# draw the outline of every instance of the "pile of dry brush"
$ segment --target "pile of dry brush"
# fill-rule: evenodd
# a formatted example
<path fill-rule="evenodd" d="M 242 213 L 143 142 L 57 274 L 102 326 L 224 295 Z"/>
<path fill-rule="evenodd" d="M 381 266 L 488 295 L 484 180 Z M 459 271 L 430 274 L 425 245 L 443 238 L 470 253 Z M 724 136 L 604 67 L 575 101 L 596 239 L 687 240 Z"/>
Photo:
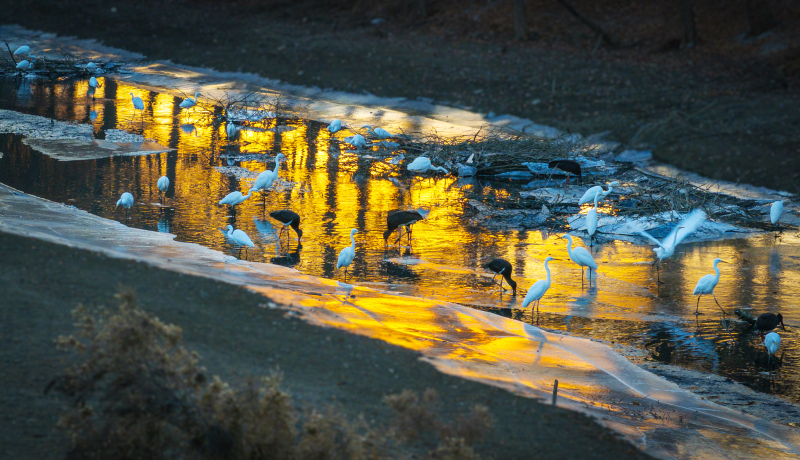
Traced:
<path fill-rule="evenodd" d="M 444 423 L 432 409 L 437 395 L 429 390 L 421 396 L 409 391 L 386 397 L 385 402 L 395 413 L 390 427 L 372 426 L 363 420 L 350 421 L 334 408 L 297 409 L 290 395 L 280 389 L 282 375 L 278 372 L 235 389 L 216 376 L 208 378 L 205 369 L 199 365 L 199 356 L 183 345 L 181 327 L 163 323 L 139 308 L 131 291 L 117 294 L 120 304 L 117 312 L 93 313 L 80 305 L 74 312 L 79 330 L 78 336 L 59 337 L 59 346 L 76 353 L 80 359 L 47 387 L 67 397 L 69 402 L 59 423 L 71 436 L 72 446 L 67 458 L 76 459 L 323 459 L 388 459 L 392 458 L 479 459 L 470 445 L 490 429 L 492 420 L 486 408 L 479 405 L 450 423 Z"/>

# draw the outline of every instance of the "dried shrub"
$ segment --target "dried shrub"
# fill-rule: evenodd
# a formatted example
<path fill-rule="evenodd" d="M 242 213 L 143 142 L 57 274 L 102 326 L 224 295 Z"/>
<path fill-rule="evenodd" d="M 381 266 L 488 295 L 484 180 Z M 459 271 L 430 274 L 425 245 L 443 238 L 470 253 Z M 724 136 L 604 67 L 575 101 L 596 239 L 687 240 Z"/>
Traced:
<path fill-rule="evenodd" d="M 301 415 L 290 395 L 280 389 L 282 374 L 277 370 L 259 380 L 251 380 L 237 390 L 216 376 L 208 379 L 204 368 L 199 365 L 199 356 L 183 344 L 181 327 L 164 323 L 137 307 L 135 297 L 129 290 L 116 295 L 120 307 L 115 311 L 92 312 L 81 305 L 74 310 L 78 335 L 58 338 L 58 347 L 76 352 L 80 359 L 50 383 L 47 389 L 66 396 L 69 401 L 58 424 L 72 437 L 69 459 L 195 459 L 356 460 L 418 457 L 419 447 L 399 442 L 393 431 L 371 426 L 362 420 L 350 422 L 338 410 L 313 408 Z M 476 406 L 471 414 L 457 418 L 459 427 L 444 424 L 431 408 L 435 405 L 435 392 L 428 390 L 421 398 L 409 391 L 385 398 L 398 417 L 392 425 L 405 434 L 432 432 L 430 440 L 436 448 L 423 448 L 429 459 L 479 458 L 469 446 L 492 425 L 487 409 Z"/>

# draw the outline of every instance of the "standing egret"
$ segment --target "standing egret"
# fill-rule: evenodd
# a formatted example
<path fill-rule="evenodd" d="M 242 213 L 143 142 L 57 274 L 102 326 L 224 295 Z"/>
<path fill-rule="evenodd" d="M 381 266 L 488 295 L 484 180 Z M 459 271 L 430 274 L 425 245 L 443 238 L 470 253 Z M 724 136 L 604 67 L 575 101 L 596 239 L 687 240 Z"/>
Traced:
<path fill-rule="evenodd" d="M 568 185 L 572 174 L 576 175 L 582 182 L 582 173 L 580 164 L 578 162 L 571 160 L 555 160 L 549 162 L 548 167 L 552 169 L 558 169 L 567 173 L 566 178 L 565 184 Z"/>
<path fill-rule="evenodd" d="M 158 179 L 157 184 L 157 186 L 158 190 L 159 188 L 161 201 L 163 206 L 164 197 L 165 195 L 168 190 L 170 182 L 167 176 L 163 176 Z"/>
<path fill-rule="evenodd" d="M 386 246 L 388 243 L 388 238 L 391 233 L 400 227 L 405 228 L 410 243 L 411 237 L 411 226 L 424 218 L 419 212 L 415 211 L 393 210 L 388 213 L 387 218 L 387 229 L 383 234 Z M 398 237 L 395 243 L 396 245 L 402 237 L 402 233 L 398 229 Z"/>
<path fill-rule="evenodd" d="M 366 146 L 366 141 L 364 137 L 360 134 L 356 134 L 352 136 L 344 139 L 344 140 L 355 148 L 360 150 Z"/>
<path fill-rule="evenodd" d="M 117 202 L 115 208 L 121 205 L 126 209 L 126 222 L 128 218 L 128 210 L 134 205 L 134 200 L 132 194 L 128 192 L 124 192 L 121 197 Z"/>
<path fill-rule="evenodd" d="M 659 241 L 646 232 L 640 227 L 635 228 L 637 232 L 657 245 L 657 247 L 653 249 L 657 256 L 657 260 L 653 263 L 657 268 L 657 274 L 659 284 L 660 282 L 660 276 L 659 267 L 662 260 L 672 256 L 677 245 L 681 243 L 685 238 L 695 231 L 706 220 L 706 215 L 702 210 L 698 209 L 688 214 L 685 218 L 681 220 L 671 232 L 661 241 Z"/>
<path fill-rule="evenodd" d="M 98 81 L 94 76 L 89 79 L 89 86 L 93 88 L 96 88 L 100 86 Z"/>
<path fill-rule="evenodd" d="M 720 278 L 720 271 L 718 267 L 718 263 L 727 263 L 719 258 L 715 258 L 713 263 L 713 267 L 717 275 L 708 274 L 703 276 L 697 283 L 696 287 L 694 288 L 693 295 L 697 295 L 698 299 L 696 309 L 696 315 L 699 315 L 699 303 L 701 296 L 711 294 L 715 302 L 724 314 L 726 313 L 716 299 L 714 293 L 714 289 L 718 283 Z"/>
<path fill-rule="evenodd" d="M 32 63 L 27 60 L 22 60 L 16 65 L 16 69 L 20 71 L 26 71 L 30 68 L 31 64 Z"/>
<path fill-rule="evenodd" d="M 247 195 L 243 195 L 240 191 L 235 191 L 230 193 L 223 198 L 219 203 L 221 205 L 229 205 L 232 213 L 235 215 L 235 206 L 241 203 L 250 198 L 254 190 L 251 187 Z"/>
<path fill-rule="evenodd" d="M 767 334 L 764 340 L 764 344 L 767 350 L 768 354 L 768 364 L 771 362 L 772 358 L 777 352 L 780 346 L 781 339 L 778 333 L 774 332 L 769 332 L 771 333 Z"/>
<path fill-rule="evenodd" d="M 95 72 L 97 67 L 96 68 L 96 64 L 92 62 L 89 62 L 86 66 L 86 68 L 88 71 Z"/>
<path fill-rule="evenodd" d="M 560 238 L 568 240 L 567 249 L 569 257 L 572 261 L 581 267 L 582 281 L 582 287 L 583 285 L 583 267 L 589 267 L 589 279 L 591 284 L 591 270 L 593 269 L 597 270 L 597 265 L 590 253 L 585 248 L 579 247 L 572 249 L 573 242 L 571 236 L 567 234 Z"/>
<path fill-rule="evenodd" d="M 289 238 L 288 228 L 289 226 L 295 230 L 299 242 L 303 232 L 299 227 L 300 221 L 300 216 L 296 213 L 290 210 L 271 211 L 269 216 L 282 224 L 280 232 L 287 231 L 287 242 Z"/>
<path fill-rule="evenodd" d="M 19 47 L 15 50 L 13 54 L 14 56 L 23 55 L 29 55 L 30 53 L 30 47 L 26 45 L 24 45 Z"/>
<path fill-rule="evenodd" d="M 229 121 L 227 124 L 226 129 L 226 134 L 229 142 L 231 142 L 234 140 L 236 133 L 236 128 L 233 122 Z"/>
<path fill-rule="evenodd" d="M 540 300 L 551 286 L 551 273 L 548 264 L 550 260 L 557 260 L 552 257 L 547 257 L 544 261 L 544 265 L 547 275 L 546 280 L 538 280 L 530 287 L 522 304 L 523 309 L 527 307 L 532 302 L 534 302 L 534 306 L 538 314 L 538 309 Z"/>
<path fill-rule="evenodd" d="M 586 219 L 587 227 L 587 232 L 590 237 L 590 246 L 594 245 L 593 244 L 593 236 L 596 232 L 598 220 L 597 211 L 598 201 L 598 197 L 599 196 L 595 195 L 594 202 L 594 207 L 588 211 Z"/>
<path fill-rule="evenodd" d="M 783 212 L 783 200 L 779 201 L 775 201 L 771 206 L 770 211 L 770 219 L 772 224 L 776 224 L 779 220 Z"/>
<path fill-rule="evenodd" d="M 604 191 L 603 190 L 602 186 L 596 186 L 592 187 L 587 190 L 579 201 L 578 205 L 582 205 L 590 202 L 594 200 L 595 196 L 601 195 L 600 199 L 604 198 L 612 192 L 614 186 L 618 186 L 620 182 L 614 181 L 608 184 L 608 190 Z"/>
<path fill-rule="evenodd" d="M 392 134 L 386 130 L 382 128 L 373 128 L 369 125 L 366 125 L 361 128 L 367 128 L 369 134 L 373 137 L 378 139 L 382 139 L 393 138 Z"/>
<path fill-rule="evenodd" d="M 349 266 L 352 262 L 355 256 L 355 244 L 354 235 L 359 232 L 357 229 L 353 228 L 350 233 L 351 242 L 351 246 L 347 246 L 340 252 L 336 267 L 337 269 L 344 268 L 345 270 L 345 283 L 347 279 L 347 270 Z"/>
<path fill-rule="evenodd" d="M 430 170 L 437 170 L 449 174 L 448 170 L 442 167 L 437 166 L 433 166 L 430 159 L 423 156 L 421 156 L 414 159 L 407 167 L 408 170 L 414 172 L 418 173 L 422 173 L 426 172 Z"/>
<path fill-rule="evenodd" d="M 132 123 L 135 116 L 135 114 L 136 110 L 137 110 L 141 111 L 142 121 L 142 125 L 143 123 L 143 115 L 144 107 L 143 100 L 139 97 L 134 96 L 134 95 L 131 91 L 130 94 L 131 97 L 134 109 L 134 113 L 132 117 L 131 122 Z"/>
<path fill-rule="evenodd" d="M 187 98 L 182 101 L 178 106 L 182 109 L 187 109 L 191 108 L 196 105 L 198 97 L 202 95 L 198 91 L 195 95 L 194 99 L 190 98 Z"/>
<path fill-rule="evenodd" d="M 237 246 L 239 246 L 239 250 L 240 254 L 243 247 L 245 250 L 245 258 L 247 255 L 247 247 L 254 247 L 254 244 L 247 234 L 243 231 L 239 229 L 234 230 L 234 227 L 231 225 L 227 225 L 228 232 L 225 234 L 227 238 Z"/>
<path fill-rule="evenodd" d="M 274 170 L 266 170 L 259 174 L 253 186 L 253 190 L 261 191 L 264 201 L 266 200 L 266 196 L 265 191 L 272 186 L 274 181 L 278 178 L 280 166 L 280 161 L 286 157 L 283 153 L 278 153 L 275 158 L 275 165 Z"/>
<path fill-rule="evenodd" d="M 513 291 L 513 295 L 516 295 L 517 284 L 511 277 L 513 269 L 511 263 L 506 260 L 501 258 L 497 258 L 489 262 L 485 267 L 487 269 L 492 272 L 495 276 L 500 275 L 502 276 L 500 283 L 502 289 L 502 280 L 505 279 Z"/>
<path fill-rule="evenodd" d="M 785 331 L 785 327 L 783 323 L 783 318 L 782 314 L 765 313 L 758 316 L 753 326 L 755 331 L 762 335 L 765 333 L 774 330 L 779 324 Z"/>
<path fill-rule="evenodd" d="M 334 119 L 327 128 L 327 130 L 331 133 L 335 133 L 341 130 L 342 126 L 341 121 L 337 119 Z"/>

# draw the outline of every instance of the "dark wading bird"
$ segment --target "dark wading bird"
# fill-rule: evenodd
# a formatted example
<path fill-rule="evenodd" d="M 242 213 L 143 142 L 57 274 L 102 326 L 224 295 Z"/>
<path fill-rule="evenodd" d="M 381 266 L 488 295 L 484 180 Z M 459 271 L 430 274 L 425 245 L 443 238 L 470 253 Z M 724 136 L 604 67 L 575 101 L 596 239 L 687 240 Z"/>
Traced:
<path fill-rule="evenodd" d="M 552 169 L 558 169 L 567 173 L 566 184 L 569 184 L 570 176 L 572 174 L 576 175 L 582 182 L 582 176 L 581 167 L 579 163 L 571 160 L 555 160 L 549 162 L 548 167 Z"/>
<path fill-rule="evenodd" d="M 417 222 L 425 218 L 417 211 L 411 211 L 393 210 L 388 213 L 387 218 L 387 229 L 383 234 L 386 246 L 388 243 L 388 238 L 390 234 L 400 227 L 405 228 L 410 243 L 412 233 L 411 226 Z M 402 233 L 398 230 L 398 237 L 394 244 L 398 243 L 402 237 Z"/>
<path fill-rule="evenodd" d="M 783 317 L 781 314 L 765 313 L 758 316 L 753 324 L 754 330 L 758 331 L 759 334 L 763 336 L 764 334 L 769 332 L 775 329 L 779 324 L 785 331 L 785 327 L 783 323 Z"/>
<path fill-rule="evenodd" d="M 500 275 L 502 276 L 500 283 L 502 289 L 502 280 L 505 279 L 513 291 L 513 295 L 516 295 L 516 290 L 517 284 L 511 277 L 513 269 L 511 263 L 501 258 L 497 258 L 488 263 L 485 268 L 492 272 L 495 276 Z M 494 282 L 494 276 L 492 281 Z"/>
<path fill-rule="evenodd" d="M 290 210 L 271 211 L 269 216 L 282 224 L 279 234 L 285 231 L 287 232 L 287 242 L 289 238 L 288 227 L 291 226 L 295 231 L 299 241 L 303 233 L 299 227 L 300 221 L 300 216 L 296 213 Z"/>

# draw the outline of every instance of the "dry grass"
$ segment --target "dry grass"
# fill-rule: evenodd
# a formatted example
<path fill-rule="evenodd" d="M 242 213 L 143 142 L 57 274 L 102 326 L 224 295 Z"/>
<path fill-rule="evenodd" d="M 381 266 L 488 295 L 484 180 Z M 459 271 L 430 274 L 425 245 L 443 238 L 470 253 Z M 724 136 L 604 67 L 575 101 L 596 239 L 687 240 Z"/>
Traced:
<path fill-rule="evenodd" d="M 47 389 L 67 397 L 68 403 L 58 424 L 71 435 L 72 443 L 68 459 L 293 459 L 332 459 L 337 460 L 429 458 L 433 459 L 480 458 L 469 446 L 491 428 L 491 418 L 485 407 L 476 406 L 470 414 L 456 415 L 454 424 L 447 424 L 431 409 L 436 395 L 429 390 L 421 398 L 411 391 L 387 397 L 386 402 L 397 414 L 390 430 L 361 421 L 352 422 L 334 408 L 314 408 L 301 413 L 290 395 L 281 389 L 281 374 L 277 370 L 262 379 L 248 382 L 241 388 L 234 388 L 216 376 L 208 378 L 206 369 L 199 365 L 199 356 L 183 345 L 181 327 L 163 323 L 137 307 L 132 292 L 118 293 L 119 307 L 116 311 L 92 312 L 80 306 L 74 311 L 78 336 L 59 337 L 58 343 L 61 348 L 75 352 L 80 360 L 51 382 Z"/>
<path fill-rule="evenodd" d="M 32 73 L 44 78 L 51 79 L 76 78 L 87 79 L 92 76 L 96 76 L 96 73 L 87 69 L 86 66 L 90 61 L 78 58 L 71 53 L 63 49 L 54 50 L 58 57 L 38 57 L 32 61 L 31 67 L 26 72 L 21 72 L 16 69 L 16 64 L 25 59 L 31 61 L 31 58 L 24 56 L 19 56 L 13 57 L 7 43 L 4 42 L 0 47 L 0 53 L 3 57 L 0 60 L 0 75 L 19 75 L 22 73 Z M 97 61 L 94 61 L 98 68 L 104 67 L 105 63 Z M 53 55 L 53 50 L 49 52 Z"/>

